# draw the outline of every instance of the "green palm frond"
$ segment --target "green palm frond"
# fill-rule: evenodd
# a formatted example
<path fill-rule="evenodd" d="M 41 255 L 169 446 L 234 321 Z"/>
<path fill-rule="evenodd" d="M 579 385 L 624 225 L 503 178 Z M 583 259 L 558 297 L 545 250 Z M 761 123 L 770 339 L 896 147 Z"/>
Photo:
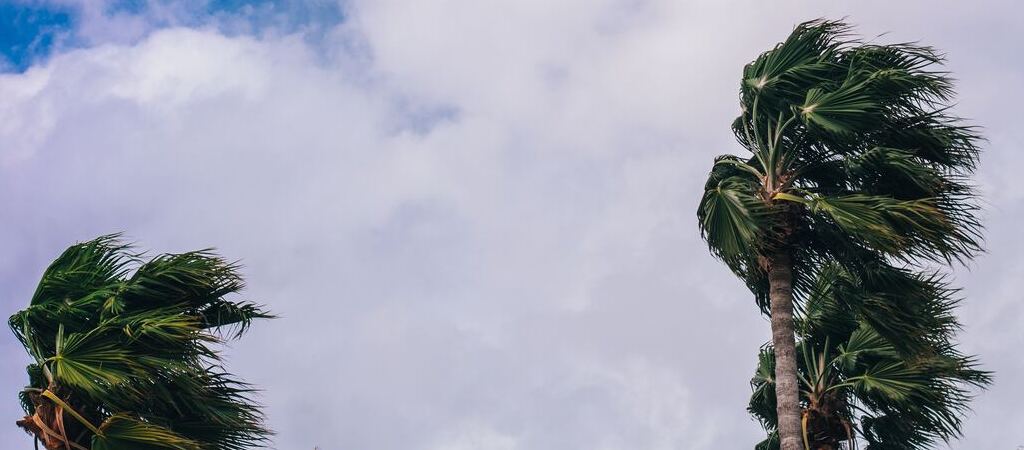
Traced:
<path fill-rule="evenodd" d="M 918 257 L 943 260 L 974 251 L 977 245 L 970 236 L 963 236 L 950 220 L 950 215 L 942 211 L 935 199 L 928 198 L 909 200 L 900 200 L 889 197 L 857 194 L 832 197 L 812 196 L 808 203 L 810 212 L 824 214 L 848 234 L 859 239 L 867 246 L 881 253 L 896 257 Z"/>
<path fill-rule="evenodd" d="M 767 436 L 765 440 L 755 445 L 755 450 L 778 450 L 780 447 L 780 443 L 778 433 L 773 431 Z"/>
<path fill-rule="evenodd" d="M 117 234 L 100 236 L 95 240 L 68 248 L 47 268 L 31 300 L 30 305 L 59 302 L 69 299 L 79 300 L 101 297 L 109 293 L 114 281 L 124 276 L 138 255 L 132 253 L 130 245 L 121 243 Z"/>
<path fill-rule="evenodd" d="M 847 379 L 847 383 L 851 384 L 857 390 L 862 392 L 866 396 L 872 396 L 883 397 L 886 401 L 904 403 L 910 399 L 915 391 L 921 389 L 926 383 L 915 370 L 900 361 L 890 361 L 882 363 L 877 363 L 857 374 Z"/>
<path fill-rule="evenodd" d="M 830 80 L 837 68 L 833 56 L 843 47 L 847 45 L 845 38 L 849 35 L 850 27 L 840 22 L 819 20 L 798 25 L 788 38 L 773 49 L 764 53 L 745 67 L 743 73 L 742 92 L 745 105 L 752 106 L 755 95 L 766 92 L 775 94 L 775 98 L 781 101 L 792 100 L 784 94 L 805 90 L 806 86 Z"/>
<path fill-rule="evenodd" d="M 232 298 L 244 286 L 236 266 L 207 250 L 158 256 L 146 262 L 111 235 L 70 247 L 46 270 L 30 306 L 12 316 L 8 323 L 37 363 L 29 366 L 30 388 L 20 397 L 27 413 L 43 421 L 54 420 L 50 411 L 59 407 L 77 419 L 69 444 L 100 449 L 145 449 L 152 448 L 234 450 L 265 446 L 270 435 L 257 404 L 252 400 L 253 389 L 222 369 L 217 350 L 226 335 L 217 330 L 231 329 L 230 337 L 240 337 L 255 319 L 273 317 L 257 304 Z M 49 447 L 59 444 L 50 433 L 37 436 Z M 31 432 L 39 427 L 24 425 Z"/>
<path fill-rule="evenodd" d="M 46 365 L 53 373 L 54 383 L 73 389 L 81 395 L 97 402 L 109 395 L 112 387 L 124 382 L 134 375 L 141 375 L 141 370 L 130 351 L 118 345 L 117 341 L 102 335 L 107 331 L 99 328 L 89 333 L 77 333 L 65 334 L 62 325 L 57 334 L 54 355 L 46 360 Z"/>
<path fill-rule="evenodd" d="M 248 302 L 215 301 L 196 311 L 200 320 L 199 324 L 204 329 L 211 329 L 234 328 L 234 333 L 237 338 L 246 332 L 253 320 L 275 318 L 275 316 L 264 311 L 260 305 Z"/>
<path fill-rule="evenodd" d="M 801 118 L 805 124 L 815 127 L 829 133 L 840 135 L 847 135 L 870 129 L 880 123 L 876 111 L 878 107 L 874 97 L 868 88 L 869 84 L 864 82 L 850 82 L 831 92 L 818 87 L 807 90 L 803 104 L 797 107 Z"/>
<path fill-rule="evenodd" d="M 755 247 L 762 236 L 771 226 L 771 210 L 758 196 L 758 171 L 750 163 L 731 156 L 724 156 L 717 159 L 698 208 L 699 226 L 712 251 L 724 260 L 735 266 L 742 260 L 755 253 Z"/>
<path fill-rule="evenodd" d="M 754 196 L 755 192 L 747 181 L 739 179 L 729 178 L 719 182 L 715 188 L 707 190 L 701 202 L 700 213 L 702 217 L 701 227 L 709 244 L 723 259 L 732 260 L 742 258 L 753 250 L 757 239 L 766 226 L 765 219 L 767 213 L 765 205 Z"/>
<path fill-rule="evenodd" d="M 100 433 L 92 437 L 92 450 L 154 450 L 158 449 L 189 450 L 201 450 L 203 447 L 202 443 L 185 437 L 166 428 L 139 420 L 126 414 L 115 414 L 105 420 L 99 428 Z"/>
<path fill-rule="evenodd" d="M 764 346 L 758 354 L 758 364 L 754 376 L 751 380 L 752 394 L 748 406 L 748 412 L 758 419 L 766 430 L 772 430 L 777 427 L 776 402 L 774 375 L 775 366 L 774 361 L 774 350 L 769 346 Z"/>

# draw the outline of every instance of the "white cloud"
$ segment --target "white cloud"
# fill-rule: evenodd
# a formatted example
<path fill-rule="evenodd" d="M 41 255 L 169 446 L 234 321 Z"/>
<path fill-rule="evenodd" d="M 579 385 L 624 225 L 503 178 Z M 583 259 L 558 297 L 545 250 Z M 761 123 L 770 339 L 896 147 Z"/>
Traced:
<path fill-rule="evenodd" d="M 0 75 L 0 98 L 5 99 L 0 105 L 0 139 L 2 139 L 4 151 L 0 158 L 0 164 L 29 156 L 53 130 L 54 117 L 53 104 L 35 101 L 39 94 L 49 83 L 49 70 L 35 68 L 20 75 Z"/>
<path fill-rule="evenodd" d="M 516 450 L 521 448 L 514 437 L 500 433 L 494 430 L 487 425 L 470 423 L 462 426 L 461 430 L 455 432 L 454 436 L 446 438 L 444 442 L 432 448 L 432 450 L 476 450 L 481 449 L 504 450 Z"/>

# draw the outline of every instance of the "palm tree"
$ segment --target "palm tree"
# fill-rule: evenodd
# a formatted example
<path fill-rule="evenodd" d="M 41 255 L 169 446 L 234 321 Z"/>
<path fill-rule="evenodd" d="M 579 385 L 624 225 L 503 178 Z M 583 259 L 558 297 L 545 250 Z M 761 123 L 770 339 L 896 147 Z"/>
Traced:
<path fill-rule="evenodd" d="M 750 152 L 749 158 L 726 155 L 716 158 L 698 208 L 699 227 L 712 252 L 751 288 L 762 311 L 770 314 L 775 361 L 778 426 L 782 450 L 801 448 L 799 390 L 793 317 L 794 301 L 803 297 L 817 269 L 832 260 L 853 273 L 868 265 L 896 261 L 908 264 L 963 261 L 979 251 L 978 223 L 974 217 L 973 193 L 964 180 L 973 171 L 978 153 L 976 132 L 947 113 L 953 90 L 947 75 L 934 69 L 942 59 L 933 49 L 913 44 L 876 45 L 853 40 L 848 26 L 840 22 L 818 20 L 798 25 L 789 37 L 745 66 L 740 89 L 741 113 L 732 126 L 739 143 Z"/>
<path fill-rule="evenodd" d="M 28 307 L 10 317 L 9 325 L 34 361 L 28 367 L 29 386 L 20 395 L 27 416 L 16 423 L 49 450 L 138 450 L 166 448 L 185 450 L 238 450 L 264 446 L 270 436 L 257 405 L 251 399 L 252 388 L 223 370 L 216 348 L 224 339 L 241 337 L 254 319 L 272 317 L 258 305 L 228 298 L 244 287 L 236 266 L 207 251 L 161 255 L 144 262 L 115 236 L 104 236 L 69 248 L 46 269 Z"/>
<path fill-rule="evenodd" d="M 801 359 L 799 373 L 804 441 L 807 448 L 819 450 L 854 449 L 858 437 L 867 443 L 867 450 L 908 450 L 931 447 L 936 439 L 947 439 L 959 435 L 962 415 L 969 399 L 967 388 L 987 386 L 991 374 L 977 369 L 974 357 L 963 356 L 952 342 L 958 324 L 951 311 L 957 302 L 954 291 L 936 274 L 923 275 L 890 267 L 871 268 L 872 277 L 857 276 L 832 263 L 819 273 L 797 325 L 801 339 L 798 349 Z M 757 450 L 771 450 L 779 448 L 775 405 L 773 372 L 774 356 L 770 345 L 760 352 L 749 409 L 769 433 L 769 437 L 757 446 Z M 911 351 L 903 344 L 908 340 L 921 344 Z M 903 335 L 905 339 L 886 338 Z"/>

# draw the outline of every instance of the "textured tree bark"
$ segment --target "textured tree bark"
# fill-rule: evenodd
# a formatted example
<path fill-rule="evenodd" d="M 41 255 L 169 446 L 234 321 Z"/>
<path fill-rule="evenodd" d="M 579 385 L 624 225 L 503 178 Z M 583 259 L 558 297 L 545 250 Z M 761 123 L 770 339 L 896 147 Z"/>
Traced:
<path fill-rule="evenodd" d="M 780 440 L 780 450 L 803 450 L 803 444 L 797 375 L 794 321 L 793 317 L 792 262 L 789 252 L 779 252 L 771 256 L 769 263 L 770 304 L 772 337 L 775 354 L 775 385 L 777 405 L 778 429 Z"/>

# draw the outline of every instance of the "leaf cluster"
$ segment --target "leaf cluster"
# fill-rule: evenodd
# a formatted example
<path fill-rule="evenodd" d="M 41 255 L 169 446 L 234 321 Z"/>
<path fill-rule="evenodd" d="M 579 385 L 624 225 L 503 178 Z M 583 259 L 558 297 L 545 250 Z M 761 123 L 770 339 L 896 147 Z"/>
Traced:
<path fill-rule="evenodd" d="M 966 180 L 976 167 L 979 137 L 974 129 L 948 113 L 954 87 L 947 74 L 936 69 L 943 60 L 932 48 L 909 43 L 881 45 L 860 42 L 851 36 L 850 27 L 840 22 L 819 20 L 799 24 L 788 38 L 744 67 L 739 96 L 741 111 L 732 128 L 747 156 L 724 155 L 716 158 L 697 211 L 699 227 L 711 250 L 749 285 L 762 309 L 767 309 L 766 261 L 779 252 L 791 253 L 797 296 L 806 295 L 818 266 L 836 260 L 850 270 L 865 265 L 884 263 L 961 262 L 980 251 L 980 225 L 973 215 L 977 209 L 974 192 Z"/>
<path fill-rule="evenodd" d="M 985 387 L 991 382 L 991 374 L 977 368 L 975 357 L 962 354 L 952 341 L 959 326 L 952 312 L 957 302 L 956 294 L 939 275 L 924 276 L 903 270 L 889 269 L 890 273 L 878 274 L 874 280 L 862 278 L 833 264 L 820 271 L 804 311 L 797 320 L 800 339 L 798 346 L 798 374 L 808 442 L 832 448 L 853 448 L 858 440 L 865 442 L 868 450 L 906 450 L 931 447 L 937 440 L 947 440 L 959 434 L 972 387 Z M 748 409 L 769 432 L 769 437 L 756 448 L 777 449 L 774 380 L 774 354 L 771 345 L 767 345 L 760 351 L 758 367 L 752 380 L 753 392 Z M 893 310 L 884 298 L 899 293 L 916 299 L 911 305 L 915 310 Z"/>
<path fill-rule="evenodd" d="M 144 261 L 114 234 L 70 247 L 46 269 L 28 307 L 10 317 L 9 325 L 35 362 L 28 366 L 30 384 L 20 397 L 27 414 L 41 416 L 45 423 L 50 410 L 56 407 L 59 411 L 53 419 L 63 427 L 62 437 L 44 436 L 92 449 L 146 449 L 151 448 L 241 450 L 264 445 L 270 433 L 252 396 L 253 389 L 224 370 L 216 349 L 227 339 L 240 337 L 255 319 L 273 317 L 259 305 L 229 298 L 244 287 L 237 266 L 206 250 L 177 254 L 166 254 Z"/>

